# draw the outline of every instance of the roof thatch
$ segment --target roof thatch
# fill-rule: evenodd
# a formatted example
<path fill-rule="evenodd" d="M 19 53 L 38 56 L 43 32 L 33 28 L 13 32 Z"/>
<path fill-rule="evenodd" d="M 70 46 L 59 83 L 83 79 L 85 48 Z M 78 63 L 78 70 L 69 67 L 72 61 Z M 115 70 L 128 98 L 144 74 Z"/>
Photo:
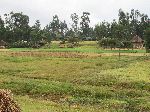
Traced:
<path fill-rule="evenodd" d="M 7 43 L 5 41 L 1 40 L 0 41 L 0 46 L 6 46 Z"/>
<path fill-rule="evenodd" d="M 137 35 L 133 37 L 131 41 L 133 43 L 143 43 L 143 40 Z"/>

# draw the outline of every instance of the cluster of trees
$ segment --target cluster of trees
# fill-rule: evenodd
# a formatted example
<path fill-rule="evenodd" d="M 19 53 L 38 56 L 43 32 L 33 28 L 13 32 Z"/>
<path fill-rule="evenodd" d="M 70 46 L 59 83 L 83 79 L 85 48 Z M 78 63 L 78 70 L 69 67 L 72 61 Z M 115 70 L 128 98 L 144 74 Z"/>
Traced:
<path fill-rule="evenodd" d="M 70 29 L 65 21 L 60 21 L 58 16 L 57 15 L 53 16 L 53 20 L 47 25 L 46 25 L 42 30 L 41 25 L 39 20 L 36 20 L 35 24 L 33 26 L 29 26 L 29 18 L 28 16 L 23 14 L 24 13 L 16 13 L 12 12 L 9 14 L 5 14 L 5 19 L 3 20 L 0 16 L 0 40 L 2 40 L 6 42 L 10 45 L 14 47 L 38 47 L 45 44 L 46 43 L 50 43 L 52 39 L 53 40 L 63 40 L 67 39 L 74 40 L 72 38 L 76 38 L 81 39 L 84 37 L 88 37 L 92 33 L 88 32 L 92 29 L 89 25 L 90 21 L 89 17 L 90 13 L 86 12 L 83 12 L 83 14 L 79 19 L 79 17 L 76 13 L 72 14 L 71 15 L 72 25 Z M 81 21 L 78 20 L 81 19 Z"/>
<path fill-rule="evenodd" d="M 150 27 L 146 29 L 145 32 L 145 41 L 146 47 L 145 45 L 146 51 L 146 52 L 150 53 Z"/>
<path fill-rule="evenodd" d="M 29 25 L 29 18 L 28 16 L 23 14 L 24 13 L 15 13 L 11 12 L 10 14 L 5 14 L 4 17 L 5 15 L 5 20 L 2 20 L 1 16 L 0 19 L 0 40 L 2 40 L 6 42 L 13 47 L 37 47 L 38 45 L 38 41 L 40 44 L 40 42 L 45 35 L 42 34 L 44 34 L 42 30 L 41 31 L 40 23 L 37 19 L 36 24 L 31 27 Z"/>
<path fill-rule="evenodd" d="M 98 37 L 98 40 L 102 40 L 100 42 L 101 47 L 107 40 L 107 44 L 104 44 L 112 48 L 112 43 L 116 42 L 121 44 L 118 46 L 122 46 L 123 42 L 125 46 L 123 47 L 131 47 L 131 40 L 134 36 L 138 35 L 140 37 L 144 40 L 145 31 L 149 26 L 150 28 L 150 20 L 146 14 L 143 14 L 141 13 L 137 10 L 132 9 L 130 13 L 127 12 L 127 13 L 120 9 L 119 12 L 118 16 L 119 16 L 118 20 L 113 20 L 113 22 L 109 23 L 104 21 L 99 24 L 95 26 L 95 29 L 96 37 Z M 113 45 L 117 45 L 115 44 L 113 44 Z"/>
<path fill-rule="evenodd" d="M 71 27 L 69 28 L 65 20 L 61 21 L 57 15 L 53 16 L 53 20 L 47 25 L 46 25 L 42 30 L 41 25 L 39 20 L 36 20 L 35 24 L 33 26 L 29 26 L 29 18 L 28 16 L 23 14 L 24 13 L 16 13 L 12 12 L 4 15 L 5 19 L 3 20 L 0 16 L 0 40 L 2 40 L 8 43 L 13 47 L 39 47 L 47 43 L 50 43 L 52 39 L 53 40 L 61 40 L 65 41 L 65 40 L 78 42 L 76 41 L 79 40 L 97 40 L 101 42 L 99 42 L 106 45 L 110 42 L 110 46 L 115 45 L 117 45 L 116 40 L 121 42 L 126 41 L 130 41 L 133 36 L 137 35 L 144 39 L 144 35 L 149 33 L 145 33 L 145 31 L 149 26 L 150 28 L 150 20 L 146 14 L 142 14 L 137 10 L 132 9 L 130 13 L 127 13 L 120 9 L 119 12 L 118 16 L 119 16 L 118 20 L 113 20 L 113 22 L 108 22 L 104 21 L 100 23 L 93 27 L 90 27 L 90 17 L 89 19 L 90 13 L 86 12 L 83 12 L 83 15 L 80 16 L 75 13 L 71 14 L 70 18 L 72 21 Z"/>
<path fill-rule="evenodd" d="M 110 23 L 108 22 L 104 22 L 106 21 L 99 23 L 101 24 L 96 25 L 95 29 L 96 35 L 99 39 L 106 38 L 116 38 L 118 40 L 131 40 L 132 37 L 136 35 L 137 35 L 144 39 L 144 32 L 146 28 L 150 26 L 150 20 L 146 14 L 143 14 L 141 13 L 137 10 L 132 9 L 130 13 L 125 13 L 121 8 L 119 11 L 118 17 L 119 16 L 118 22 L 117 20 L 112 20 L 114 21 Z"/>

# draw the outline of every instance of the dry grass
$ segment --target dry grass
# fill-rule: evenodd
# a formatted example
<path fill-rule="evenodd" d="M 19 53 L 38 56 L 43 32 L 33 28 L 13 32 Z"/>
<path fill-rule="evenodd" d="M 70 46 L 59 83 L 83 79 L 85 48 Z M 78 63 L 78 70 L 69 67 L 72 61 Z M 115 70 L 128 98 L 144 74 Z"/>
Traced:
<path fill-rule="evenodd" d="M 12 96 L 11 91 L 7 90 L 2 90 L 4 89 L 0 90 L 0 112 L 21 112 L 21 110 L 17 104 L 13 99 Z"/>
<path fill-rule="evenodd" d="M 33 51 L 22 51 L 18 52 L 12 51 L 1 51 L 0 53 L 1 55 L 5 55 L 15 57 L 50 57 L 65 58 L 95 58 L 99 57 L 114 56 L 119 56 L 119 53 L 99 53 L 101 54 L 95 53 L 86 53 L 70 52 L 49 52 Z M 150 56 L 150 54 L 148 53 L 120 53 L 120 56 Z"/>

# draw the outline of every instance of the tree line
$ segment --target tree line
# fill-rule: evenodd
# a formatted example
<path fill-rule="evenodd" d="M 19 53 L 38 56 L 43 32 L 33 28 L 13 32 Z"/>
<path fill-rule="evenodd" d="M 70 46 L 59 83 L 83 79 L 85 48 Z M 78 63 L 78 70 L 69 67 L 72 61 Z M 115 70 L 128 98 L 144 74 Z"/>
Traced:
<path fill-rule="evenodd" d="M 87 40 L 96 40 L 100 41 L 105 39 L 106 38 L 109 40 L 130 41 L 133 36 L 137 35 L 144 39 L 146 33 L 145 32 L 150 26 L 150 20 L 146 14 L 140 13 L 140 11 L 132 9 L 130 13 L 126 12 L 125 12 L 121 9 L 120 9 L 118 14 L 118 18 L 116 21 L 114 18 L 113 22 L 108 22 L 104 21 L 99 23 L 95 26 L 91 27 L 90 24 L 90 14 L 89 12 L 85 12 L 80 16 L 76 13 L 71 14 L 70 19 L 72 20 L 71 27 L 68 27 L 68 25 L 65 20 L 61 21 L 58 16 L 59 15 L 54 15 L 52 20 L 43 28 L 41 28 L 40 20 L 36 20 L 35 24 L 32 26 L 29 25 L 29 16 L 25 15 L 21 12 L 22 13 L 17 13 L 11 12 L 8 14 L 4 14 L 4 21 L 0 16 L 0 40 L 2 40 L 6 42 L 12 47 L 39 47 L 47 43 L 49 43 L 53 40 L 59 40 L 63 41 L 68 40 L 72 41 Z"/>
<path fill-rule="evenodd" d="M 90 26 L 89 25 L 90 21 L 89 17 L 90 13 L 84 11 L 79 24 L 79 17 L 76 13 L 72 14 L 71 13 L 70 19 L 71 17 L 72 23 L 71 28 L 69 28 L 65 20 L 61 22 L 58 16 L 59 15 L 54 15 L 53 18 L 53 20 L 42 29 L 41 26 L 39 19 L 38 21 L 37 19 L 35 23 L 33 26 L 29 26 L 29 16 L 25 15 L 21 12 L 22 13 L 17 13 L 11 12 L 8 14 L 4 14 L 5 19 L 3 20 L 0 16 L 0 40 L 2 40 L 10 44 L 11 46 L 16 47 L 18 46 L 16 45 L 22 45 L 22 47 L 38 47 L 41 43 L 41 45 L 45 43 L 50 43 L 52 39 L 53 40 L 64 40 L 67 38 L 77 38 L 82 39 L 82 37 L 86 37 L 90 36 L 90 34 L 89 30 L 91 30 Z"/>

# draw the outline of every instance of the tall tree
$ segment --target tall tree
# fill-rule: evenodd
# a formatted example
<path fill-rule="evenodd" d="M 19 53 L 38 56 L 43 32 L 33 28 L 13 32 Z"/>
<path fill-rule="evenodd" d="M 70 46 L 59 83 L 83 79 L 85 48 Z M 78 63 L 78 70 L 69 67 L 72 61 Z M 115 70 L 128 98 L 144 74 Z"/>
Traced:
<path fill-rule="evenodd" d="M 0 15 L 0 40 L 5 40 L 4 36 L 5 32 L 4 22 L 1 17 Z"/>
<path fill-rule="evenodd" d="M 146 43 L 145 41 L 146 47 L 145 45 L 146 51 L 148 54 L 150 51 L 150 27 L 145 30 L 145 34 L 144 37 L 145 35 L 145 39 Z"/>
<path fill-rule="evenodd" d="M 110 24 L 109 23 L 104 21 L 105 22 L 101 22 L 101 23 L 96 25 L 95 28 L 95 32 L 98 40 L 100 40 L 100 39 L 109 37 L 110 31 Z"/>
<path fill-rule="evenodd" d="M 144 36 L 144 31 L 149 27 L 150 23 L 150 21 L 148 20 L 150 20 L 146 14 L 141 14 L 141 21 L 139 25 L 138 34 L 140 37 L 145 37 Z M 145 38 L 143 38 L 143 39 L 144 39 Z"/>
<path fill-rule="evenodd" d="M 59 28 L 60 30 L 60 21 L 57 15 L 53 16 L 53 19 L 51 23 L 50 22 L 50 27 L 52 31 L 52 36 L 56 41 L 57 39 L 57 37 L 60 33 Z"/>
<path fill-rule="evenodd" d="M 96 35 L 95 31 L 93 27 L 90 27 L 89 32 L 89 40 L 91 40 L 95 41 L 96 39 Z"/>
<path fill-rule="evenodd" d="M 29 36 L 29 24 L 28 26 L 29 22 L 29 18 L 28 16 L 23 14 L 22 12 L 20 13 L 15 13 L 11 12 L 10 14 L 5 14 L 5 17 L 6 29 L 10 31 L 12 35 L 13 38 L 11 38 L 11 41 L 26 40 L 28 40 Z"/>
<path fill-rule="evenodd" d="M 61 36 L 61 40 L 65 40 L 64 39 L 68 30 L 68 25 L 67 27 L 66 21 L 62 21 L 64 22 L 60 22 L 60 30 Z"/>
<path fill-rule="evenodd" d="M 52 33 L 51 29 L 49 25 L 46 25 L 42 31 L 43 33 L 42 37 L 46 40 L 48 40 L 46 41 L 50 43 L 52 38 Z"/>
<path fill-rule="evenodd" d="M 71 14 L 71 19 L 73 23 L 72 24 L 72 29 L 74 32 L 74 36 L 77 37 L 79 36 L 78 27 L 79 18 L 77 14 L 75 13 L 73 14 Z"/>
<path fill-rule="evenodd" d="M 90 28 L 89 25 L 90 21 L 89 17 L 90 13 L 88 12 L 83 12 L 83 15 L 81 17 L 81 22 L 80 23 L 81 27 L 82 37 L 89 37 L 89 32 Z"/>
<path fill-rule="evenodd" d="M 39 20 L 36 20 L 35 24 L 31 27 L 31 32 L 30 33 L 31 37 L 31 41 L 35 42 L 35 43 L 41 40 L 42 40 L 42 36 L 41 25 Z"/>
<path fill-rule="evenodd" d="M 118 35 L 115 36 L 118 36 L 120 40 L 131 40 L 131 36 L 132 38 L 131 33 L 130 22 L 129 18 L 130 19 L 129 13 L 125 13 L 121 8 L 119 11 L 119 16 L 118 14 L 119 18 L 118 25 L 118 30 L 117 28 L 118 32 Z M 119 33 L 120 31 L 120 35 Z"/>

